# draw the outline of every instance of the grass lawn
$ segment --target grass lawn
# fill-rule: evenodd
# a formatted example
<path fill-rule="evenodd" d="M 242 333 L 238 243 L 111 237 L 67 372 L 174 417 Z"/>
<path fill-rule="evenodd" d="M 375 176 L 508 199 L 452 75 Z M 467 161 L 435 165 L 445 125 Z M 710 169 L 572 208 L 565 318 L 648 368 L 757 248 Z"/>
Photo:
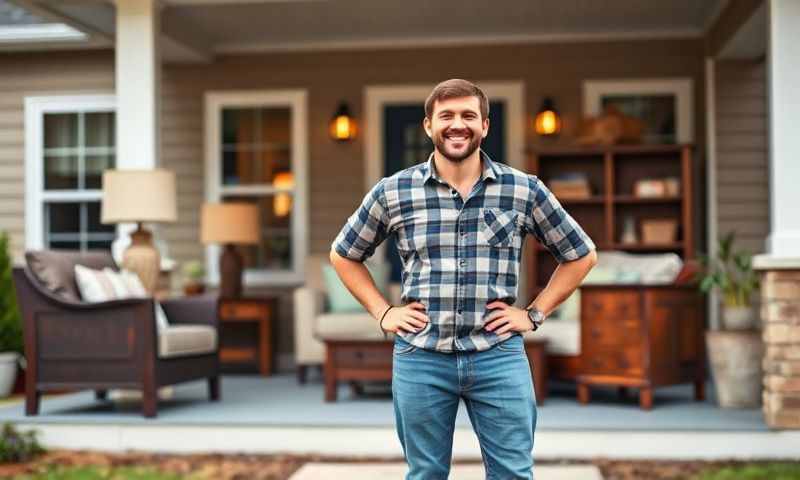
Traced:
<path fill-rule="evenodd" d="M 120 453 L 109 453 L 90 451 L 51 450 L 30 462 L 18 464 L 0 464 L 0 478 L 12 480 L 261 480 L 287 480 L 306 462 L 362 462 L 403 461 L 399 458 L 302 456 L 290 455 L 210 454 L 174 455 L 138 452 Z M 688 461 L 628 461 L 597 458 L 591 461 L 582 460 L 536 461 L 540 465 L 564 465 L 595 464 L 607 480 L 800 480 L 800 462 Z"/>
<path fill-rule="evenodd" d="M 746 465 L 738 467 L 727 467 L 710 470 L 697 476 L 695 480 L 759 480 L 763 479 L 776 480 L 800 480 L 800 463 L 771 463 L 769 464 L 762 464 Z"/>

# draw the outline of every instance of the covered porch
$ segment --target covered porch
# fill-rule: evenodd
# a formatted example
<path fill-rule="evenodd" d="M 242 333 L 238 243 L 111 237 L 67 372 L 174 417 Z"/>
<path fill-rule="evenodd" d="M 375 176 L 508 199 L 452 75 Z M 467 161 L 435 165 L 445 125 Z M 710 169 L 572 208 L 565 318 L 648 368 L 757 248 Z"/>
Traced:
<path fill-rule="evenodd" d="M 495 28 L 492 35 L 459 35 L 485 25 L 453 24 L 446 33 L 430 39 L 426 31 L 397 31 L 387 38 L 378 29 L 354 39 L 323 29 L 304 39 L 278 29 L 260 33 L 252 18 L 308 18 L 293 10 L 315 6 L 251 1 L 245 6 L 223 1 L 175 0 L 167 2 L 118 0 L 115 4 L 89 2 L 63 7 L 34 1 L 18 3 L 87 31 L 92 49 L 46 53 L 32 59 L 13 58 L 12 66 L 47 72 L 47 53 L 65 64 L 77 57 L 77 67 L 67 67 L 66 88 L 55 80 L 32 93 L 40 95 L 101 93 L 103 106 L 116 114 L 115 167 L 120 168 L 168 168 L 178 173 L 178 223 L 155 227 L 177 263 L 198 259 L 207 265 L 210 290 L 218 287 L 217 248 L 198 242 L 200 204 L 256 194 L 264 197 L 262 208 L 272 211 L 275 195 L 291 195 L 291 215 L 270 226 L 270 234 L 288 242 L 277 256 L 267 241 L 255 248 L 244 282 L 248 296 L 276 296 L 281 307 L 274 323 L 274 375 L 226 374 L 221 381 L 221 402 L 210 403 L 202 381 L 176 385 L 172 398 L 160 400 L 157 419 L 142 419 L 140 404 L 98 401 L 90 390 L 42 398 L 40 415 L 29 418 L 20 402 L 0 406 L 0 420 L 41 431 L 44 443 L 54 447 L 122 450 L 287 452 L 400 457 L 389 386 L 371 382 L 360 395 L 340 384 L 337 403 L 324 402 L 324 383 L 313 368 L 306 384 L 296 381 L 297 357 L 294 289 L 305 284 L 306 257 L 326 252 L 332 237 L 368 187 L 385 174 L 378 112 L 383 105 L 418 103 L 430 83 L 452 76 L 491 80 L 495 99 L 505 101 L 507 163 L 526 169 L 525 149 L 552 145 L 532 132 L 530 122 L 545 95 L 556 95 L 565 119 L 562 143 L 577 135 L 583 82 L 588 79 L 684 77 L 694 82 L 692 141 L 695 147 L 698 208 L 695 243 L 711 253 L 724 223 L 745 225 L 748 245 L 781 256 L 797 256 L 797 219 L 791 213 L 798 193 L 788 184 L 749 186 L 757 198 L 745 217 L 732 220 L 738 207 L 719 200 L 737 184 L 722 170 L 732 147 L 716 113 L 717 91 L 731 59 L 762 69 L 767 39 L 754 53 L 749 39 L 770 31 L 782 66 L 792 62 L 788 27 L 800 14 L 787 0 L 754 1 L 747 9 L 724 2 L 677 2 L 671 16 L 655 5 L 649 10 L 627 4 L 601 13 L 602 32 L 584 22 L 593 15 L 570 15 L 546 2 L 535 2 L 539 31 L 501 35 L 503 19 L 495 15 L 487 19 Z M 769 430 L 762 409 L 720 409 L 710 377 L 704 401 L 694 401 L 691 383 L 656 389 L 652 411 L 641 410 L 634 392 L 622 397 L 616 388 L 593 388 L 591 404 L 579 405 L 574 382 L 551 381 L 547 402 L 539 408 L 536 458 L 785 458 L 797 456 L 800 432 Z M 261 108 L 265 106 L 291 115 L 291 160 L 292 186 L 277 185 L 277 176 L 266 178 L 267 186 L 226 184 L 222 121 L 224 108 Z M 759 150 L 765 161 L 742 160 L 758 182 L 768 177 L 798 178 L 789 160 L 797 150 L 785 128 L 794 113 L 775 108 L 770 130 L 779 155 L 766 165 L 766 114 L 745 119 L 755 132 L 744 140 L 757 143 L 738 148 Z M 327 130 L 331 115 L 342 98 L 352 105 L 363 130 L 352 143 L 333 144 Z M 798 72 L 772 66 L 769 78 L 752 81 L 750 105 L 778 105 L 787 98 L 766 98 L 766 85 L 793 85 Z M 454 448 L 455 458 L 480 459 L 480 450 L 464 409 L 458 414 Z M 18 259 L 25 249 L 46 247 L 39 225 L 14 236 Z M 707 328 L 719 328 L 717 298 L 709 299 Z M 473 62 L 454 54 L 464 46 L 475 47 Z M 378 26 L 392 25 L 392 12 L 378 12 Z M 556 29 L 547 32 L 548 15 L 561 20 Z M 180 295 L 179 279 L 172 277 L 171 294 Z M 529 300 L 530 289 L 520 284 L 520 300 Z M 227 18 L 222 29 L 207 33 L 220 18 Z M 778 9 L 782 17 L 766 17 L 767 9 Z M 761 221 L 762 212 L 774 215 L 771 224 Z M 87 74 L 90 87 L 74 87 Z M 626 17 L 636 30 L 623 31 Z"/>
<path fill-rule="evenodd" d="M 280 374 L 265 378 L 248 375 L 224 375 L 221 381 L 222 402 L 208 402 L 205 382 L 193 382 L 177 385 L 171 398 L 160 400 L 158 418 L 143 419 L 138 401 L 119 402 L 97 401 L 91 391 L 43 397 L 40 416 L 26 418 L 21 400 L 0 407 L 0 422 L 9 421 L 21 427 L 40 430 L 44 443 L 55 448 L 176 452 L 229 452 L 284 453 L 403 458 L 396 432 L 389 384 L 380 382 L 368 383 L 361 394 L 355 394 L 348 385 L 340 385 L 337 403 L 324 403 L 324 383 L 314 374 L 305 385 L 299 385 L 291 374 Z M 713 384 L 707 385 L 710 400 L 693 403 L 691 385 L 660 388 L 652 411 L 641 410 L 634 394 L 621 399 L 616 389 L 598 389 L 588 407 L 576 403 L 575 385 L 553 381 L 546 404 L 538 407 L 536 457 L 542 459 L 640 458 L 645 459 L 782 459 L 796 457 L 800 431 L 774 432 L 766 427 L 761 409 L 721 409 L 715 406 Z M 480 449 L 462 404 L 455 424 L 454 459 L 480 460 Z"/>

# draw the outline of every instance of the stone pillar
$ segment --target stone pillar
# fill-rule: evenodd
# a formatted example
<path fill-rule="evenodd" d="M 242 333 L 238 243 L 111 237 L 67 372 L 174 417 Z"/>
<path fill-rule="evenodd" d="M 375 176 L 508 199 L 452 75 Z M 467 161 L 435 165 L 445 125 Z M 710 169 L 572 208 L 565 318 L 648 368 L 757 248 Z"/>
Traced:
<path fill-rule="evenodd" d="M 800 428 L 800 259 L 788 260 L 780 260 L 764 255 L 755 258 L 753 267 L 761 271 L 761 317 L 763 324 L 763 338 L 765 345 L 765 354 L 763 362 L 764 377 L 763 410 L 766 423 L 772 429 L 793 429 Z"/>

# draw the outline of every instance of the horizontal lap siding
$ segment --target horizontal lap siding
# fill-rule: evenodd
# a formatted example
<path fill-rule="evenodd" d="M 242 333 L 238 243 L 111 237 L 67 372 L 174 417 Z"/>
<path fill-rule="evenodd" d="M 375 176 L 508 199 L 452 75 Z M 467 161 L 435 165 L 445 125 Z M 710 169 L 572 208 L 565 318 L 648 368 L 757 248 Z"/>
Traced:
<path fill-rule="evenodd" d="M 734 61 L 721 61 L 716 64 L 715 81 L 717 164 L 717 184 L 718 232 L 721 237 L 731 231 L 737 231 L 737 245 L 755 254 L 766 251 L 765 241 L 769 233 L 769 187 L 766 71 L 764 62 Z"/>
<path fill-rule="evenodd" d="M 0 231 L 9 232 L 11 252 L 15 262 L 21 262 L 24 250 L 24 187 L 25 177 L 24 100 L 26 96 L 66 95 L 114 92 L 114 67 L 113 52 L 49 52 L 45 54 L 0 54 Z"/>

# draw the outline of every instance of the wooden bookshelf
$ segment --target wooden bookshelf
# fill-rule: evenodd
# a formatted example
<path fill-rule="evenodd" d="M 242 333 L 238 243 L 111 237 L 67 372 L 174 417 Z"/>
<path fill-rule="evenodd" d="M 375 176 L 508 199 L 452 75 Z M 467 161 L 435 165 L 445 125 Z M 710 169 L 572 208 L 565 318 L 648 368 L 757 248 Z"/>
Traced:
<path fill-rule="evenodd" d="M 537 148 L 528 151 L 528 169 L 546 183 L 556 175 L 578 172 L 585 174 L 590 184 L 591 197 L 579 199 L 557 199 L 585 230 L 600 250 L 615 249 L 634 253 L 657 252 L 675 252 L 685 260 L 695 256 L 692 230 L 694 209 L 692 191 L 692 144 L 662 145 L 591 147 Z M 658 244 L 622 244 L 621 239 L 626 215 L 632 215 L 636 224 L 637 236 L 641 238 L 641 220 L 648 218 L 675 218 L 678 222 L 677 240 Z M 535 296 L 545 285 L 558 263 L 538 241 L 528 242 L 529 258 L 528 272 L 531 295 Z M 680 185 L 679 195 L 655 198 L 636 197 L 633 191 L 634 183 L 641 178 L 678 177 Z"/>

